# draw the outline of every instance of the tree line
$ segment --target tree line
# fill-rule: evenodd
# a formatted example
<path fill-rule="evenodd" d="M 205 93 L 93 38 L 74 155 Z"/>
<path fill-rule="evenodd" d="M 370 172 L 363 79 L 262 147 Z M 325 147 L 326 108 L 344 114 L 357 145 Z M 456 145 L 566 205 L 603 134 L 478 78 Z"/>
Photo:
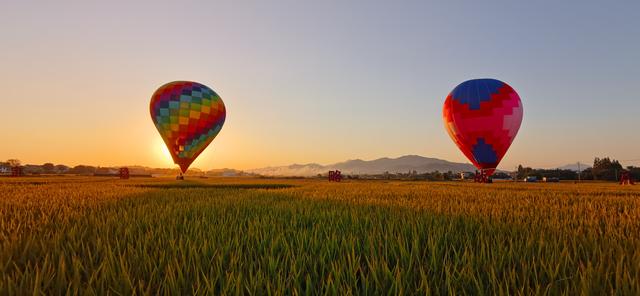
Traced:
<path fill-rule="evenodd" d="M 606 157 L 602 158 L 596 157 L 591 168 L 587 168 L 579 172 L 577 171 L 566 169 L 534 169 L 530 167 L 524 167 L 519 164 L 516 174 L 518 179 L 523 179 L 527 177 L 536 177 L 540 179 L 545 177 L 550 178 L 557 178 L 561 180 L 594 180 L 617 181 L 620 175 L 624 171 L 628 171 L 634 180 L 640 180 L 640 167 L 628 166 L 626 168 L 621 165 L 619 161 Z"/>
<path fill-rule="evenodd" d="M 628 171 L 634 180 L 640 180 L 640 167 L 629 166 L 623 167 L 618 160 L 607 157 L 600 158 L 596 156 L 592 168 L 587 168 L 579 172 L 568 169 L 534 169 L 530 167 L 518 166 L 517 170 L 514 174 L 510 174 L 503 172 L 496 172 L 493 177 L 495 178 L 504 179 L 515 177 L 519 180 L 529 177 L 545 178 L 557 178 L 561 180 L 594 180 L 617 181 L 622 171 Z M 42 165 L 22 165 L 19 159 L 10 159 L 5 162 L 0 162 L 0 171 L 8 172 L 11 167 L 22 166 L 24 174 L 65 174 L 92 175 L 103 168 L 85 165 L 79 165 L 72 167 L 60 164 L 46 163 Z M 357 176 L 344 176 L 348 178 L 379 179 L 416 180 L 445 181 L 459 179 L 461 175 L 457 172 L 431 172 L 419 173 L 414 170 L 406 173 L 392 173 L 386 172 L 381 174 L 377 174 Z M 151 173 L 164 174 L 169 174 L 174 173 L 175 169 L 151 169 Z M 324 177 L 320 175 L 317 177 Z"/>

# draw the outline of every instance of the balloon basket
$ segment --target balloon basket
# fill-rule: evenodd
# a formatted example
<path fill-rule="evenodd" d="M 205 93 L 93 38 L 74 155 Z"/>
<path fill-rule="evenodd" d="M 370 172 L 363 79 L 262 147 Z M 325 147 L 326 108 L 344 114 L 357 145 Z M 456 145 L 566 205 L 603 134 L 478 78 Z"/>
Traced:
<path fill-rule="evenodd" d="M 493 183 L 492 180 L 492 179 L 489 175 L 485 174 L 487 173 L 483 170 L 479 171 L 476 171 L 474 178 L 474 182 L 477 183 Z"/>
<path fill-rule="evenodd" d="M 341 171 L 337 170 L 333 171 L 329 171 L 328 176 L 328 180 L 331 182 L 341 182 L 343 178 Z"/>
<path fill-rule="evenodd" d="M 176 180 L 184 180 L 184 176 L 181 174 L 177 176 L 176 175 Z"/>
<path fill-rule="evenodd" d="M 629 171 L 623 171 L 620 176 L 620 185 L 635 185 L 634 181 Z"/>

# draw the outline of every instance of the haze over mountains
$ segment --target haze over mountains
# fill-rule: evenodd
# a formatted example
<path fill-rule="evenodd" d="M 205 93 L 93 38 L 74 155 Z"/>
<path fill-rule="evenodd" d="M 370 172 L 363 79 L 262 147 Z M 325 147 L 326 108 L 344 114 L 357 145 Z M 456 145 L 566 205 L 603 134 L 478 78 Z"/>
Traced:
<path fill-rule="evenodd" d="M 425 157 L 417 155 L 408 155 L 395 158 L 390 158 L 386 157 L 368 161 L 359 159 L 346 161 L 327 165 L 323 165 L 315 163 L 303 164 L 294 164 L 286 166 L 277 166 L 246 170 L 244 172 L 267 176 L 314 176 L 318 174 L 325 174 L 331 170 L 339 170 L 344 174 L 366 175 L 381 174 L 385 172 L 394 173 L 406 173 L 414 170 L 418 173 L 428 173 L 436 171 L 445 172 L 472 172 L 477 169 L 470 163 L 458 163 L 440 159 Z M 578 171 L 578 164 L 575 163 L 556 168 L 558 169 Z M 580 163 L 580 169 L 583 170 L 591 167 L 591 165 Z"/>
<path fill-rule="evenodd" d="M 415 170 L 419 173 L 432 172 L 436 171 L 445 172 L 450 171 L 454 172 L 467 171 L 474 171 L 475 169 L 470 163 L 457 163 L 435 158 L 431 158 L 415 155 L 408 155 L 396 158 L 383 158 L 367 161 L 359 159 L 346 161 L 328 165 L 322 165 L 314 163 L 308 164 L 296 164 L 285 166 L 270 167 L 248 170 L 245 172 L 268 176 L 314 176 L 318 174 L 325 174 L 330 170 L 339 170 L 344 174 L 381 174 L 385 172 L 396 173 L 400 172 L 404 173 Z"/>

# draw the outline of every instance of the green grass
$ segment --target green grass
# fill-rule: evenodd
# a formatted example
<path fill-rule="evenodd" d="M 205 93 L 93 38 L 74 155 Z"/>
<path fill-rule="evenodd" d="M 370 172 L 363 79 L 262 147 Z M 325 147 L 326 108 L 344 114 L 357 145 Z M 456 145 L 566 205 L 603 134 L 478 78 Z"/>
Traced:
<path fill-rule="evenodd" d="M 215 185 L 212 179 L 207 184 L 175 186 L 175 182 L 137 181 L 34 184 L 22 183 L 0 183 L 0 247 L 0 294 L 207 294 L 497 294 L 611 294 L 632 295 L 640 293 L 639 190 L 602 185 L 561 185 L 556 187 L 509 184 L 490 186 L 449 183 L 392 183 L 366 182 L 335 184 L 302 181 L 291 183 L 296 187 L 262 184 L 257 180 Z"/>

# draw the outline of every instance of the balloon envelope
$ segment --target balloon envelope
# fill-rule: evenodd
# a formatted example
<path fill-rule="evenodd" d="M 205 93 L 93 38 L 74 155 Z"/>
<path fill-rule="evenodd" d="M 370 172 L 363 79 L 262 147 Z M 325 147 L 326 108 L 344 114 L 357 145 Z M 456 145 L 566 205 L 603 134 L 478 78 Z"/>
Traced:
<path fill-rule="evenodd" d="M 520 127 L 523 115 L 523 108 L 520 98 L 513 88 L 501 81 L 493 79 L 474 79 L 459 84 L 447 97 L 444 104 L 443 115 L 445 127 L 452 139 L 469 160 L 480 170 L 484 170 L 488 175 L 492 174 L 507 151 L 515 137 Z"/>
<path fill-rule="evenodd" d="M 161 135 L 171 154 L 174 162 L 179 166 L 184 174 L 190 165 L 213 140 L 220 131 L 225 121 L 226 111 L 223 101 L 212 89 L 200 83 L 185 81 L 174 81 L 166 84 L 157 89 L 152 96 L 150 104 L 150 111 L 153 122 Z"/>

